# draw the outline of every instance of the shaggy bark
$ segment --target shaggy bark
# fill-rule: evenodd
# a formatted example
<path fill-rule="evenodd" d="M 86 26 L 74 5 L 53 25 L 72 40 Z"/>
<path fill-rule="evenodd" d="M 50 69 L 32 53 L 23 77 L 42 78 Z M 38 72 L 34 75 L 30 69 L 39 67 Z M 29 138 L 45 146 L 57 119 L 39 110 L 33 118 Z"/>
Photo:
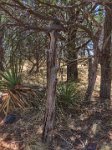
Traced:
<path fill-rule="evenodd" d="M 57 54 L 56 47 L 57 35 L 56 31 L 52 31 L 51 33 L 50 31 L 50 48 L 47 53 L 47 96 L 46 107 L 45 120 L 43 134 L 43 142 L 47 142 L 48 143 L 52 141 L 53 133 L 54 124 L 55 114 L 55 106 L 56 92 L 57 76 Z"/>
<path fill-rule="evenodd" d="M 71 58 L 69 59 L 74 58 L 72 59 L 76 61 L 73 62 L 68 62 L 67 65 L 67 81 L 77 81 L 78 79 L 78 67 L 77 56 L 77 52 L 74 51 L 72 56 L 68 58 Z M 72 52 L 71 51 L 71 53 L 72 53 Z"/>
<path fill-rule="evenodd" d="M 0 34 L 0 71 L 3 71 L 4 69 L 3 65 L 4 57 L 4 50 L 2 44 L 3 34 Z"/>
<path fill-rule="evenodd" d="M 89 68 L 88 72 L 89 70 L 88 75 L 88 86 L 86 91 L 84 100 L 86 101 L 90 101 L 91 99 L 94 88 L 94 87 L 96 80 L 97 75 L 97 71 L 99 60 L 99 56 L 100 54 L 98 46 L 100 34 L 100 29 L 97 34 L 96 35 L 96 36 L 93 41 L 94 55 L 93 61 L 92 64 L 88 64 L 90 65 Z"/>
<path fill-rule="evenodd" d="M 78 66 L 77 57 L 76 42 L 77 33 L 78 27 L 76 26 L 72 26 L 74 27 L 70 27 L 68 30 L 68 55 L 67 70 L 67 81 L 77 81 L 78 79 Z M 70 18 L 70 23 L 71 21 L 74 25 L 74 22 L 78 21 L 78 17 L 80 13 L 80 11 L 76 11 L 75 14 L 76 15 L 72 15 L 74 14 L 74 10 L 71 9 L 69 16 Z M 72 5 L 72 2 L 71 3 Z"/>
<path fill-rule="evenodd" d="M 111 52 L 112 54 L 111 49 L 111 41 L 112 25 L 112 4 L 110 5 L 106 5 L 105 7 L 106 13 L 105 11 L 105 16 L 104 31 L 104 40 L 103 44 L 104 43 L 102 51 L 101 64 L 101 79 L 100 90 L 100 94 L 101 102 L 109 102 L 110 104 L 111 88 L 111 75 L 112 71 L 111 60 L 112 59 Z"/>

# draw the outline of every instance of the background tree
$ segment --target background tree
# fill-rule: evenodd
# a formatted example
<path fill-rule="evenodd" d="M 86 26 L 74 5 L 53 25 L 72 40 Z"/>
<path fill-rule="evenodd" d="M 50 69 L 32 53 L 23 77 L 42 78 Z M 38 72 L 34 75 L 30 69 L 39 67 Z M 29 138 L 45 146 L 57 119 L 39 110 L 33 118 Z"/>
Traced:
<path fill-rule="evenodd" d="M 4 69 L 3 62 L 4 64 L 4 51 L 3 44 L 4 32 L 4 28 L 2 26 L 2 16 L 0 14 L 0 25 L 1 23 L 0 28 L 0 71 L 3 71 Z"/>
<path fill-rule="evenodd" d="M 111 61 L 112 57 L 111 56 L 111 39 L 112 27 L 111 29 L 112 23 L 112 18 L 111 20 L 112 15 L 111 13 L 112 9 L 112 5 L 110 3 L 108 6 L 108 3 L 105 7 L 105 16 L 104 31 L 104 38 L 103 42 L 104 42 L 101 54 L 101 77 L 100 92 L 100 97 L 102 102 L 105 102 L 110 103 L 111 95 L 111 71 L 112 73 L 111 68 L 112 70 Z"/>
<path fill-rule="evenodd" d="M 3 50 L 5 53 L 5 64 L 8 68 L 12 68 L 13 65 L 19 65 L 21 70 L 22 70 L 26 63 L 31 63 L 29 71 L 27 68 L 27 72 L 30 76 L 33 71 L 36 73 L 39 72 L 39 66 L 44 65 L 45 72 L 47 72 L 47 78 L 46 76 L 47 83 L 46 90 L 47 95 L 45 109 L 45 115 L 43 135 L 43 142 L 51 141 L 53 133 L 55 116 L 55 108 L 56 92 L 58 67 L 57 63 L 58 61 L 63 62 L 66 68 L 66 75 L 68 81 L 76 81 L 78 78 L 78 68 L 79 60 L 84 61 L 82 60 L 89 59 L 87 53 L 87 49 L 89 55 L 92 51 L 91 59 L 91 67 L 89 64 L 88 73 L 88 83 L 85 95 L 85 99 L 86 101 L 91 99 L 94 86 L 96 81 L 98 64 L 101 60 L 101 78 L 100 95 L 101 99 L 110 99 L 111 85 L 111 48 L 110 50 L 111 42 L 111 12 L 110 14 L 111 7 L 110 2 L 106 3 L 102 3 L 102 1 L 98 1 L 91 2 L 91 0 L 80 1 L 68 0 L 58 1 L 54 0 L 50 1 L 34 0 L 35 1 L 27 0 L 10 0 L 6 1 L 2 0 L 0 2 L 0 12 L 5 18 L 5 22 L 0 25 L 0 29 L 2 29 L 1 27 L 5 27 L 4 36 L 0 33 L 0 57 L 1 64 L 0 69 L 3 70 L 3 56 L 4 58 Z M 100 46 L 101 48 L 100 38 L 102 26 L 103 23 L 101 17 L 105 17 L 104 36 L 104 43 L 102 52 Z M 105 7 L 106 12 L 104 15 L 103 5 L 107 5 Z M 55 20 L 56 22 L 51 25 L 48 25 Z M 58 59 L 57 55 L 61 55 L 60 57 L 61 61 Z M 101 11 L 103 15 L 99 15 Z M 49 42 L 50 44 L 50 48 L 48 48 Z M 90 45 L 92 42 L 92 50 Z M 83 53 L 83 57 L 82 57 L 80 53 Z M 98 9 L 100 5 L 101 9 Z M 47 62 L 47 65 L 44 63 Z"/>

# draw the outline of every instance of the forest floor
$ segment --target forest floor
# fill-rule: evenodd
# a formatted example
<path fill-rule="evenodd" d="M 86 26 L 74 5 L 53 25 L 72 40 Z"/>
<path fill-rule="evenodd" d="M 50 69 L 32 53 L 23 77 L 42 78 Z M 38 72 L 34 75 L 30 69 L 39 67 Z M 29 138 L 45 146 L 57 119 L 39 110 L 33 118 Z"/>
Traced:
<path fill-rule="evenodd" d="M 88 150 L 112 150 L 112 110 L 101 110 L 101 107 L 94 104 L 95 105 L 89 105 L 88 108 L 86 104 L 86 109 L 83 113 L 79 114 L 74 114 L 73 110 L 71 110 L 70 114 L 65 117 L 60 115 L 60 116 L 56 122 L 56 124 L 54 132 L 54 139 L 50 147 L 49 148 L 45 145 L 41 143 L 42 131 L 43 125 L 42 127 L 43 119 L 43 113 L 39 113 L 37 109 L 29 109 L 19 114 L 18 113 L 16 114 L 18 117 L 16 122 L 12 124 L 2 125 L 0 128 L 0 144 L 1 148 L 0 150 L 6 149 L 7 150 L 38 150 L 86 150 L 89 143 L 92 148 L 88 148 Z M 93 148 L 96 147 L 97 145 L 97 148 Z"/>
<path fill-rule="evenodd" d="M 68 108 L 66 112 L 64 113 L 57 110 L 56 121 L 54 132 L 54 137 L 53 141 L 49 147 L 41 142 L 42 133 L 43 125 L 44 107 L 43 105 L 41 109 L 37 108 L 34 108 L 26 109 L 23 111 L 17 110 L 15 113 L 17 117 L 15 122 L 12 124 L 7 124 L 0 125 L 0 150 L 112 150 L 112 110 L 110 109 L 104 109 L 104 108 L 98 101 L 98 97 L 99 75 L 97 78 L 97 85 L 95 86 L 95 90 L 93 96 L 92 102 L 90 104 L 85 103 L 84 102 L 79 111 L 74 108 Z M 83 75 L 85 74 L 83 70 L 83 74 L 81 74 L 81 79 L 82 90 L 87 85 L 87 81 Z"/>

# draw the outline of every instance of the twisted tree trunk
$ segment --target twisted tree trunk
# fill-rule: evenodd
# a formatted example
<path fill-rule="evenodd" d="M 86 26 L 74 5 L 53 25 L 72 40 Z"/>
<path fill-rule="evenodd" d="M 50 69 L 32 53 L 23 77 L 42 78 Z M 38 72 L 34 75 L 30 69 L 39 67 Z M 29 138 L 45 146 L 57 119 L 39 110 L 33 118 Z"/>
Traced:
<path fill-rule="evenodd" d="M 45 119 L 43 135 L 43 142 L 47 142 L 48 143 L 52 141 L 53 133 L 54 124 L 55 114 L 55 106 L 56 92 L 57 76 L 57 55 L 56 46 L 57 36 L 57 32 L 53 30 L 54 31 L 50 32 L 50 48 L 47 53 L 47 95 L 46 108 Z"/>

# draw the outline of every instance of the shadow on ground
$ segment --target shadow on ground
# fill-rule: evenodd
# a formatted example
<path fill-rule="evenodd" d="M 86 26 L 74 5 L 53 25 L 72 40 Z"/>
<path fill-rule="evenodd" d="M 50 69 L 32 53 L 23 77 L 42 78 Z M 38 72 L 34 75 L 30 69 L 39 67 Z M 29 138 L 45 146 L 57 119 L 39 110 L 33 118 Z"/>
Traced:
<path fill-rule="evenodd" d="M 77 115 L 73 110 L 72 114 L 62 118 L 58 118 L 54 132 L 54 139 L 48 148 L 45 144 L 41 143 L 42 128 L 43 116 L 43 110 L 42 112 L 38 112 L 38 110 L 33 108 L 31 109 L 27 109 L 23 112 L 16 113 L 17 119 L 13 124 L 5 125 L 0 126 L 0 150 L 112 150 L 112 111 L 110 110 L 101 110 L 100 107 L 92 106 L 87 106 L 83 111 L 83 113 Z"/>

